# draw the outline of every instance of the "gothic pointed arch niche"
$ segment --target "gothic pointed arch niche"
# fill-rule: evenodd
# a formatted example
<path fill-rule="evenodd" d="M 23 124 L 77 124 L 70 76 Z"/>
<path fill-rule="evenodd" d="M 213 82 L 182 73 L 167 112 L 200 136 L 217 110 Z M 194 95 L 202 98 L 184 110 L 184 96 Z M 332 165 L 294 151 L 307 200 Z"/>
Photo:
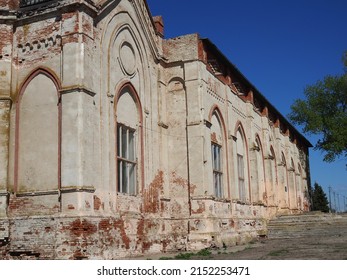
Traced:
<path fill-rule="evenodd" d="M 297 184 L 296 182 L 297 190 L 297 201 L 298 209 L 302 211 L 303 209 L 303 193 L 302 170 L 300 163 L 298 163 L 298 168 L 297 166 L 298 173 L 297 171 L 296 176 Z"/>
<path fill-rule="evenodd" d="M 289 194 L 290 200 L 289 198 L 290 204 L 290 208 L 293 209 L 297 209 L 297 196 L 296 177 L 296 172 L 293 158 L 291 158 L 289 170 L 288 168 L 288 180 Z"/>
<path fill-rule="evenodd" d="M 287 162 L 284 154 L 282 151 L 281 156 L 281 161 L 279 165 L 280 167 L 280 177 L 279 186 L 280 184 L 279 197 L 280 195 L 279 206 L 282 208 L 289 208 L 289 195 L 288 176 L 288 171 Z"/>
<path fill-rule="evenodd" d="M 256 134 L 254 143 L 250 149 L 250 154 L 251 182 L 252 202 L 262 204 L 266 202 L 267 198 L 266 198 L 265 175 L 264 161 L 263 150 L 259 135 Z"/>
<path fill-rule="evenodd" d="M 279 194 L 278 193 L 278 175 L 277 168 L 276 157 L 273 146 L 270 146 L 269 156 L 267 158 L 267 166 L 269 173 L 268 171 L 269 177 L 268 175 L 269 185 L 268 191 L 269 193 L 268 197 L 270 205 L 274 206 L 278 205 Z"/>
<path fill-rule="evenodd" d="M 60 189 L 61 167 L 60 155 L 61 147 L 61 106 L 59 89 L 60 85 L 56 76 L 45 69 L 39 68 L 28 77 L 22 87 L 19 93 L 16 105 L 15 167 L 15 192 L 44 192 Z"/>

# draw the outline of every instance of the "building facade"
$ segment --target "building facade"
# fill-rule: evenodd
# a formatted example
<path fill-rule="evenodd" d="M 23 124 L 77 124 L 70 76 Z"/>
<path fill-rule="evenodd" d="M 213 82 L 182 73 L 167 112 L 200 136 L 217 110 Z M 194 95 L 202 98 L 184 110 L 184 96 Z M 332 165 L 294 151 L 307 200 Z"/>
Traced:
<path fill-rule="evenodd" d="M 266 234 L 266 222 L 279 214 L 308 212 L 308 198 L 309 172 L 308 149 L 311 145 L 217 48 L 212 42 L 195 34 L 169 39 L 164 39 L 164 25 L 161 17 L 152 17 L 145 0 L 57 0 L 0 0 L 0 259 L 112 259 L 159 252 L 193 250 L 214 246 L 221 247 L 244 243 Z"/>

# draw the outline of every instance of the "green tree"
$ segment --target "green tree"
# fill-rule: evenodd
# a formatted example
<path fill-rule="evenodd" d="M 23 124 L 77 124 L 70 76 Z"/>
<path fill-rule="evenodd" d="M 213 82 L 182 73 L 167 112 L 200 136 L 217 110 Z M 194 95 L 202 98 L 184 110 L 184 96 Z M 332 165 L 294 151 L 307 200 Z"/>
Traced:
<path fill-rule="evenodd" d="M 306 100 L 299 99 L 295 100 L 291 107 L 291 112 L 288 116 L 293 123 L 303 126 L 303 133 L 318 135 L 319 139 L 314 148 L 325 152 L 324 161 L 331 162 L 340 157 L 347 159 L 347 50 L 343 56 L 344 68 L 344 74 L 334 76 L 328 75 L 322 80 L 313 85 L 307 86 L 304 92 Z"/>
<path fill-rule="evenodd" d="M 315 181 L 314 187 L 312 191 L 312 211 L 316 211 L 329 212 L 329 206 L 328 200 L 325 193 L 320 185 L 316 182 Z"/>

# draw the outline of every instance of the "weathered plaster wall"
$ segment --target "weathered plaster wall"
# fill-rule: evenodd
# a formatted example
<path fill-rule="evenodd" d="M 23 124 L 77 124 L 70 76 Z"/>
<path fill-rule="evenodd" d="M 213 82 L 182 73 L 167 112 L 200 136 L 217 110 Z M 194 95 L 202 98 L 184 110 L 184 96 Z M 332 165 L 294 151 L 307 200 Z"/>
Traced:
<path fill-rule="evenodd" d="M 197 33 L 164 41 L 162 21 L 153 21 L 143 0 L 117 1 L 83 1 L 82 5 L 73 6 L 75 1 L 52 1 L 43 9 L 0 20 L 0 67 L 0 257 L 6 259 L 110 259 L 162 251 L 174 251 L 243 243 L 266 234 L 266 220 L 279 213 L 305 211 L 303 192 L 307 186 L 303 154 L 277 123 L 272 123 L 267 115 L 257 110 L 251 94 L 246 98 L 240 97 L 228 78 L 212 72 L 207 59 L 211 55 Z M 131 195 L 117 192 L 117 121 L 136 130 L 136 193 Z M 222 162 L 223 168 L 222 197 L 216 197 L 213 182 L 211 148 L 211 140 L 216 140 L 223 148 Z M 237 163 L 237 144 L 241 137 L 236 133 L 240 127 L 243 134 L 246 175 L 247 199 L 242 202 L 239 197 Z M 1 7 L 14 9 L 13 3 L 1 1 Z M 121 93 L 125 90 L 130 94 L 124 99 Z M 286 167 L 282 163 L 282 151 L 286 159 Z M 31 166 L 36 172 L 24 171 Z M 291 158 L 296 171 L 291 170 Z M 302 167 L 301 174 L 298 167 L 299 162 Z M 40 120 L 31 122 L 36 117 Z"/>

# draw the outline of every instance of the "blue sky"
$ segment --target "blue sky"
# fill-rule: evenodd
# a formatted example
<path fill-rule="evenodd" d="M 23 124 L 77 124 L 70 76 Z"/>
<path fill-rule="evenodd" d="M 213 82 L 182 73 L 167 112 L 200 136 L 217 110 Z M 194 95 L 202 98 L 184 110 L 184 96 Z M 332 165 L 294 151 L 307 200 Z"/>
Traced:
<path fill-rule="evenodd" d="M 206 1 L 196 0 L 181 1 L 175 0 L 147 0 L 153 16 L 162 15 L 164 19 L 165 31 L 165 37 L 169 38 L 192 33 L 199 33 L 201 37 L 210 39 L 229 59 L 284 116 L 290 112 L 290 106 L 296 98 L 302 98 L 305 86 L 312 84 L 330 74 L 343 74 L 342 57 L 343 51 L 347 49 L 347 0 L 294 0 L 290 1 L 260 0 L 239 1 L 223 0 Z M 316 181 L 324 188 L 327 194 L 329 185 L 341 196 L 347 197 L 347 173 L 345 160 L 340 160 L 333 163 L 324 163 L 322 153 L 311 149 L 310 153 L 311 175 L 312 183 Z M 314 146 L 318 137 L 304 135 Z"/>

